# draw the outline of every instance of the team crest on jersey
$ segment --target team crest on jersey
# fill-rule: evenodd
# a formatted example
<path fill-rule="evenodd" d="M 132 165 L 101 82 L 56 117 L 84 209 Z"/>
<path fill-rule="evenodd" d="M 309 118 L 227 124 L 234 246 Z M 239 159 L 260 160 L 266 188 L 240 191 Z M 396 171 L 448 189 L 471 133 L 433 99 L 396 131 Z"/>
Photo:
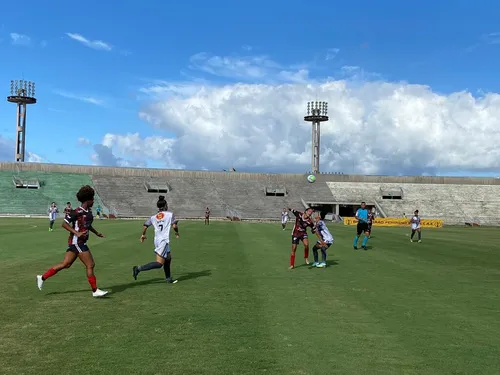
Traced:
<path fill-rule="evenodd" d="M 156 217 L 157 220 L 162 220 L 164 217 L 165 216 L 163 212 L 161 212 L 157 214 Z"/>

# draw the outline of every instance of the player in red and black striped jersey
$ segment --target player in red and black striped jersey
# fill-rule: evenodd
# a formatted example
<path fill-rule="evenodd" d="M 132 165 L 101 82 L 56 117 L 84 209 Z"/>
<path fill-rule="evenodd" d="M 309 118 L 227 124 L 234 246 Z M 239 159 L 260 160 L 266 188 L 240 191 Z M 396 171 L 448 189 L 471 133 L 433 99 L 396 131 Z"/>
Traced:
<path fill-rule="evenodd" d="M 52 267 L 43 274 L 37 276 L 37 286 L 41 291 L 44 281 L 53 276 L 63 269 L 70 268 L 78 257 L 86 267 L 87 278 L 92 290 L 93 297 L 100 297 L 104 296 L 109 292 L 98 289 L 94 270 L 95 263 L 91 252 L 87 245 L 87 241 L 89 237 L 89 231 L 100 237 L 105 237 L 92 227 L 93 217 L 91 209 L 93 205 L 95 192 L 91 186 L 87 185 L 81 188 L 76 195 L 77 199 L 82 204 L 77 209 L 69 211 L 63 222 L 62 227 L 70 233 L 68 240 L 68 245 L 64 260 L 60 263 Z"/>
<path fill-rule="evenodd" d="M 67 202 L 67 204 L 65 208 L 64 209 L 64 215 L 67 216 L 72 211 L 71 202 Z"/>
<path fill-rule="evenodd" d="M 294 214 L 296 218 L 292 233 L 292 249 L 290 259 L 290 265 L 289 269 L 293 269 L 295 262 L 295 255 L 297 246 L 301 240 L 304 246 L 304 253 L 305 263 L 309 264 L 308 258 L 309 252 L 309 244 L 308 239 L 307 228 L 310 228 L 315 235 L 317 236 L 322 247 L 327 247 L 316 227 L 316 225 L 312 218 L 312 215 L 314 211 L 312 208 L 308 208 L 303 212 L 288 208 L 288 210 Z"/>

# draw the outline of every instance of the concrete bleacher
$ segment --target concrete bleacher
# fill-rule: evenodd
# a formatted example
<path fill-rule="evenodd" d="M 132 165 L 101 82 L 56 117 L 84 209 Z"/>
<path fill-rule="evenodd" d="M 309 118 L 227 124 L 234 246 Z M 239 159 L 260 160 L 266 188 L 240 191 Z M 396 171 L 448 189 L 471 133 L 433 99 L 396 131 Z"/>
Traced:
<path fill-rule="evenodd" d="M 341 203 L 358 203 L 362 200 L 369 202 L 377 202 L 388 217 L 400 217 L 404 214 L 409 217 L 415 209 L 419 210 L 422 217 L 429 218 L 443 219 L 447 224 L 461 224 L 465 222 L 476 221 L 483 225 L 499 225 L 496 218 L 500 209 L 500 185 L 445 184 L 377 183 L 331 182 L 327 182 L 335 200 Z M 400 189 L 403 193 L 402 199 L 382 199 L 380 190 Z"/>
<path fill-rule="evenodd" d="M 55 201 L 60 210 L 61 215 L 66 202 L 70 201 L 74 207 L 78 205 L 76 197 L 76 193 L 80 187 L 87 184 L 92 185 L 92 180 L 88 175 L 80 174 L 73 174 L 42 172 L 24 172 L 0 171 L 0 214 L 46 215 L 51 202 Z M 33 181 L 37 180 L 41 183 L 39 188 L 16 188 L 13 178 L 19 181 Z M 96 196 L 95 208 L 100 205 L 105 214 L 107 210 L 99 196 Z"/>
<path fill-rule="evenodd" d="M 498 225 L 496 218 L 500 208 L 500 179 L 420 176 L 374 176 L 319 174 L 315 183 L 308 183 L 304 174 L 276 174 L 172 170 L 86 166 L 28 163 L 0 163 L 0 199 L 0 213 L 28 214 L 45 213 L 50 201 L 55 200 L 61 206 L 67 199 L 76 204 L 74 194 L 81 185 L 88 183 L 94 186 L 102 201 L 101 205 L 122 218 L 153 215 L 158 195 L 165 195 L 172 210 L 180 217 L 203 217 L 205 207 L 210 207 L 213 217 L 235 216 L 245 219 L 279 219 L 282 207 L 303 208 L 303 204 L 321 204 L 355 205 L 363 201 L 380 206 L 386 216 L 401 217 L 404 213 L 408 216 L 418 207 L 423 218 L 441 218 L 448 224 L 476 221 L 483 225 Z M 11 178 L 15 175 L 41 180 L 40 189 L 15 189 Z M 391 194 L 400 191 L 403 199 L 382 199 L 383 195 Z M 278 194 L 266 196 L 266 187 L 270 193 L 287 191 L 285 197 Z M 148 192 L 148 183 L 150 188 L 167 191 L 166 193 Z"/>

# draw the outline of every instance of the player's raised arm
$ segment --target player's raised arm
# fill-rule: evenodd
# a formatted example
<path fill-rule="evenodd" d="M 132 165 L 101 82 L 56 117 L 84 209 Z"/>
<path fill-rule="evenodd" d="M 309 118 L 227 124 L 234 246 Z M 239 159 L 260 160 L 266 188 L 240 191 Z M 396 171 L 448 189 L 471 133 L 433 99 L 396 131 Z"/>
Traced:
<path fill-rule="evenodd" d="M 300 215 L 300 212 L 294 209 L 288 208 L 289 211 L 293 213 L 296 217 Z"/>

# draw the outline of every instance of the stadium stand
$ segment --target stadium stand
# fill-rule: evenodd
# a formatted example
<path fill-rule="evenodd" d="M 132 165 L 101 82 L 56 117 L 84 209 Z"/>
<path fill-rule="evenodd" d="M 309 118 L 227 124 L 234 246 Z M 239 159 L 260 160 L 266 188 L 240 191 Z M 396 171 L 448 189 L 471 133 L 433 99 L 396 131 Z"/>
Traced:
<path fill-rule="evenodd" d="M 89 184 L 93 185 L 91 178 L 87 175 L 83 174 L 72 174 L 41 172 L 36 172 L 0 171 L 0 214 L 46 215 L 51 202 L 54 200 L 59 207 L 61 213 L 67 201 L 71 201 L 74 208 L 78 203 L 75 196 L 77 191 L 81 186 Z M 107 215 L 109 210 L 104 205 L 99 196 L 96 196 L 96 207 L 100 205 L 103 213 Z"/>
<path fill-rule="evenodd" d="M 465 224 L 498 225 L 497 216 L 500 209 L 500 179 L 487 178 L 433 177 L 428 176 L 406 177 L 347 175 L 339 174 L 319 174 L 315 183 L 308 183 L 304 174 L 270 174 L 231 172 L 218 172 L 125 168 L 28 163 L 0 163 L 0 213 L 25 214 L 45 214 L 48 204 L 54 199 L 60 206 L 67 200 L 75 201 L 74 194 L 81 185 L 90 184 L 94 186 L 104 213 L 109 212 L 121 217 L 141 217 L 153 214 L 158 195 L 165 195 L 171 208 L 181 218 L 203 218 L 205 207 L 210 207 L 213 217 L 237 219 L 269 219 L 278 220 L 282 208 L 286 206 L 301 208 L 308 204 L 343 205 L 356 205 L 363 201 L 376 206 L 381 216 L 394 217 L 409 216 L 418 207 L 423 218 L 443 219 L 446 224 Z"/>
<path fill-rule="evenodd" d="M 327 182 L 335 200 L 341 203 L 351 203 L 351 197 L 362 198 L 371 203 L 376 203 L 382 207 L 385 216 L 392 217 L 410 216 L 415 209 L 419 209 L 422 217 L 427 218 L 443 219 L 446 224 L 457 224 L 472 223 L 484 225 L 498 225 L 497 218 L 500 207 L 500 185 L 445 184 L 434 184 L 396 183 L 392 184 L 345 182 Z M 388 191 L 400 194 L 391 196 L 384 193 Z"/>

